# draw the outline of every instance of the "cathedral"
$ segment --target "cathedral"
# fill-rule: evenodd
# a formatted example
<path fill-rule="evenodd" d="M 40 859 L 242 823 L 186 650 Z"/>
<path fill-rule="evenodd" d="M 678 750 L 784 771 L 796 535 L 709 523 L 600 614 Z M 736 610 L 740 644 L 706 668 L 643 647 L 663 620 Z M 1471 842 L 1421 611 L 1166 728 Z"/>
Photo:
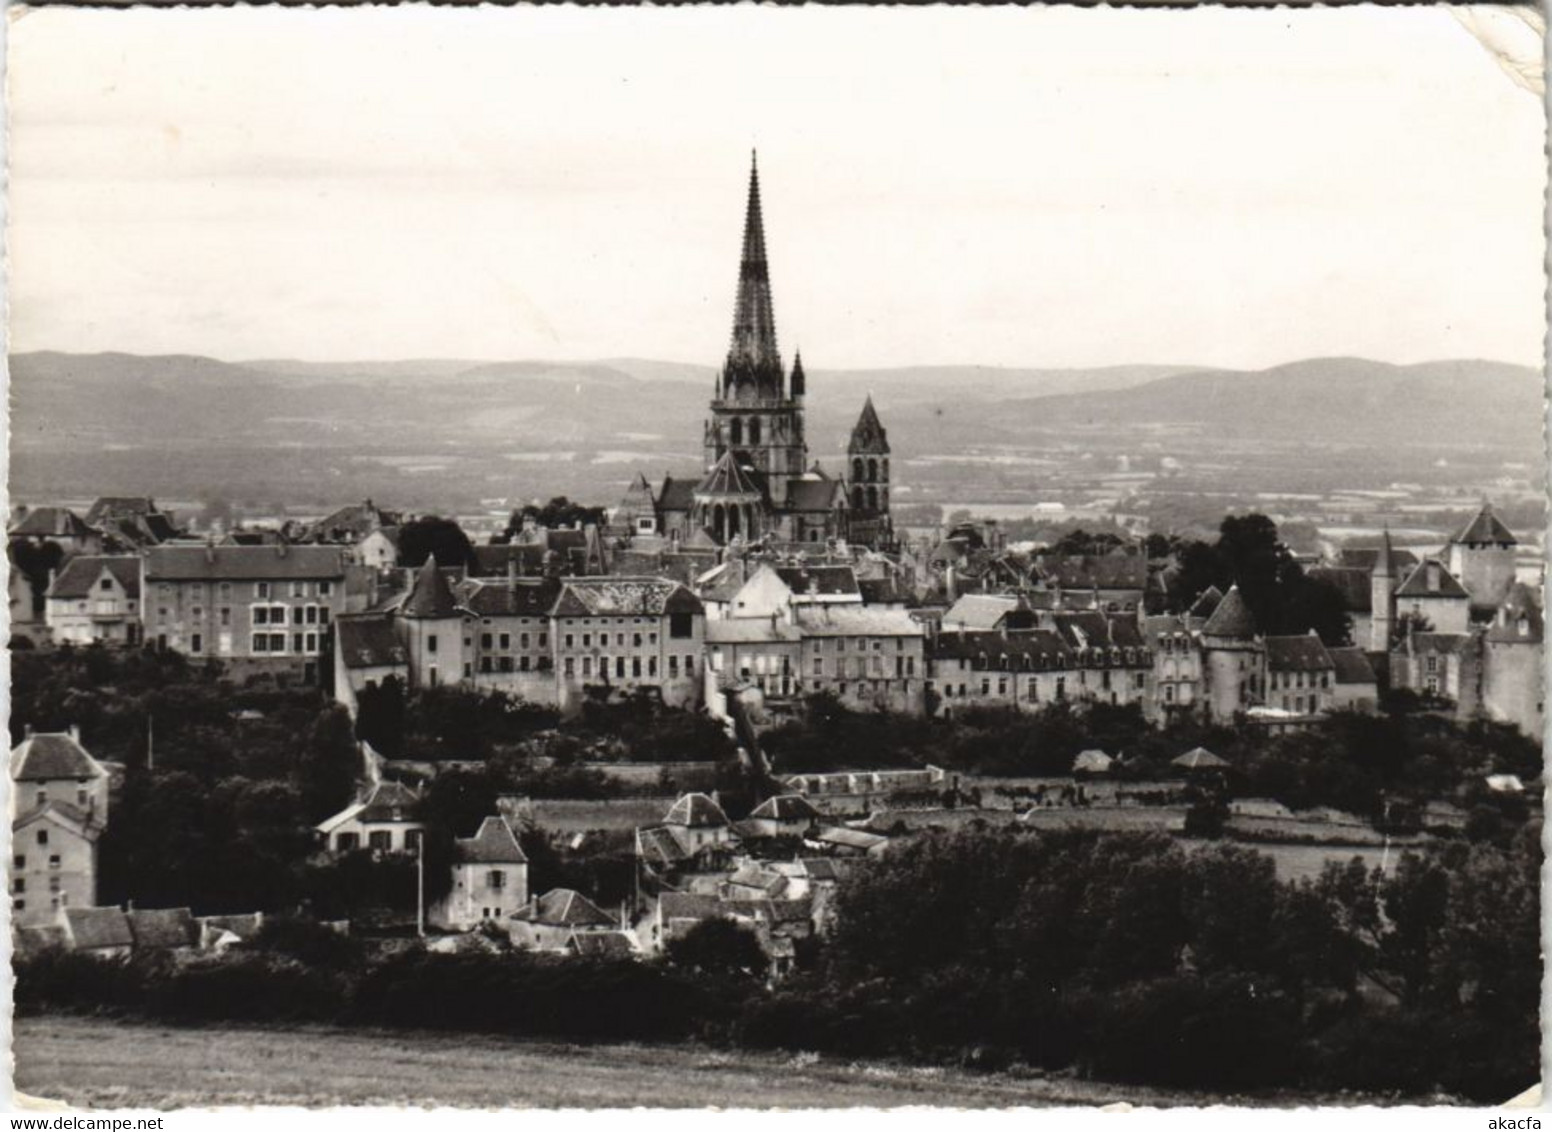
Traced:
<path fill-rule="evenodd" d="M 849 467 L 834 477 L 810 461 L 804 426 L 805 376 L 801 357 L 795 354 L 790 372 L 785 369 L 778 349 L 764 233 L 757 166 L 752 165 L 730 348 L 715 383 L 703 435 L 704 473 L 700 480 L 666 477 L 654 501 L 658 532 L 682 540 L 709 538 L 720 545 L 764 540 L 821 545 L 837 539 L 881 549 L 893 541 L 889 513 L 889 448 L 886 432 L 869 397 L 847 447 Z"/>

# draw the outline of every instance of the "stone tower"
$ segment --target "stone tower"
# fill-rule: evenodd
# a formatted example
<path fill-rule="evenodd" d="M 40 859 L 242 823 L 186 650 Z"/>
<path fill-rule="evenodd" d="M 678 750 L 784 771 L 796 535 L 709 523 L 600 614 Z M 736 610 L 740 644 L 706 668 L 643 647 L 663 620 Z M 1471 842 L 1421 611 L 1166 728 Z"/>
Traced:
<path fill-rule="evenodd" d="M 1516 538 L 1496 516 L 1490 503 L 1484 502 L 1479 512 L 1467 526 L 1450 541 L 1448 559 L 1449 572 L 1462 583 L 1470 597 L 1471 607 L 1480 610 L 1494 610 L 1505 601 L 1515 581 Z"/>
<path fill-rule="evenodd" d="M 1371 573 L 1371 606 L 1370 639 L 1366 644 L 1370 652 L 1388 652 L 1395 624 L 1395 593 L 1399 580 L 1396 575 L 1392 543 L 1387 525 L 1384 531 L 1381 546 Z"/>
<path fill-rule="evenodd" d="M 725 453 L 731 452 L 737 464 L 766 476 L 772 502 L 779 507 L 786 501 L 786 477 L 801 476 L 807 465 L 802 406 L 804 380 L 800 362 L 795 363 L 790 387 L 786 380 L 777 344 L 772 297 L 766 253 L 757 164 L 752 163 L 731 343 L 724 365 L 718 376 L 704 437 L 704 464 L 709 473 Z"/>
<path fill-rule="evenodd" d="M 876 546 L 888 541 L 890 530 L 889 514 L 890 492 L 889 446 L 886 431 L 882 425 L 869 395 L 850 437 L 848 446 L 851 538 L 856 542 Z"/>

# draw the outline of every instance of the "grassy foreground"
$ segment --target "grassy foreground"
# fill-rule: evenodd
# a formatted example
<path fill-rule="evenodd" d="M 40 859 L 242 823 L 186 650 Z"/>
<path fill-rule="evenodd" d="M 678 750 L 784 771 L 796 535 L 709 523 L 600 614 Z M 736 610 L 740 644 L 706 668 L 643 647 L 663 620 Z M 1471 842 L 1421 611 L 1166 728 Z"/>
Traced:
<path fill-rule="evenodd" d="M 1170 1105 L 1211 1103 L 1225 1098 L 1007 1073 L 991 1074 L 821 1059 L 811 1055 L 719 1051 L 696 1046 L 570 1045 L 485 1036 L 329 1029 L 181 1028 L 100 1019 L 48 1016 L 14 1019 L 15 1087 L 19 1092 L 84 1108 L 177 1108 L 219 1105 L 401 1105 L 484 1107 L 887 1107 L 910 1106 L 998 1107 L 1109 1104 Z"/>

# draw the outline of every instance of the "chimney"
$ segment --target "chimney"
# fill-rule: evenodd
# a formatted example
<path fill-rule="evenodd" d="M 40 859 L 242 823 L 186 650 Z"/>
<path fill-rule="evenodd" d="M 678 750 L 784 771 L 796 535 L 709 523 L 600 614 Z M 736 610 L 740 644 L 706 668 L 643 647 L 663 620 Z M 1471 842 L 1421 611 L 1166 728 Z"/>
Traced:
<path fill-rule="evenodd" d="M 71 724 L 68 729 L 68 733 L 73 741 L 79 743 L 80 737 L 79 725 L 75 724 Z"/>
<path fill-rule="evenodd" d="M 517 561 L 515 556 L 511 552 L 509 547 L 508 552 L 506 566 L 507 581 L 509 587 L 515 586 L 518 575 L 517 570 Z"/>
<path fill-rule="evenodd" d="M 33 732 L 33 728 L 31 724 L 24 724 L 24 739 L 32 736 Z"/>

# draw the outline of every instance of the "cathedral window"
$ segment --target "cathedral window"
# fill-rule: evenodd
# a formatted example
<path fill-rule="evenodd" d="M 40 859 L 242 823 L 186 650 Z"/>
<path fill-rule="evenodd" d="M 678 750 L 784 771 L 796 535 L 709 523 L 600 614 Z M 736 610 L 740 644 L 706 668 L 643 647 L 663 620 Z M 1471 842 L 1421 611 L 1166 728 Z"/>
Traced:
<path fill-rule="evenodd" d="M 743 443 L 743 423 L 741 418 L 736 417 L 731 419 L 730 428 L 730 440 L 732 444 L 738 445 Z"/>
<path fill-rule="evenodd" d="M 759 445 L 761 438 L 761 421 L 757 418 L 752 418 L 749 423 L 749 445 Z"/>

